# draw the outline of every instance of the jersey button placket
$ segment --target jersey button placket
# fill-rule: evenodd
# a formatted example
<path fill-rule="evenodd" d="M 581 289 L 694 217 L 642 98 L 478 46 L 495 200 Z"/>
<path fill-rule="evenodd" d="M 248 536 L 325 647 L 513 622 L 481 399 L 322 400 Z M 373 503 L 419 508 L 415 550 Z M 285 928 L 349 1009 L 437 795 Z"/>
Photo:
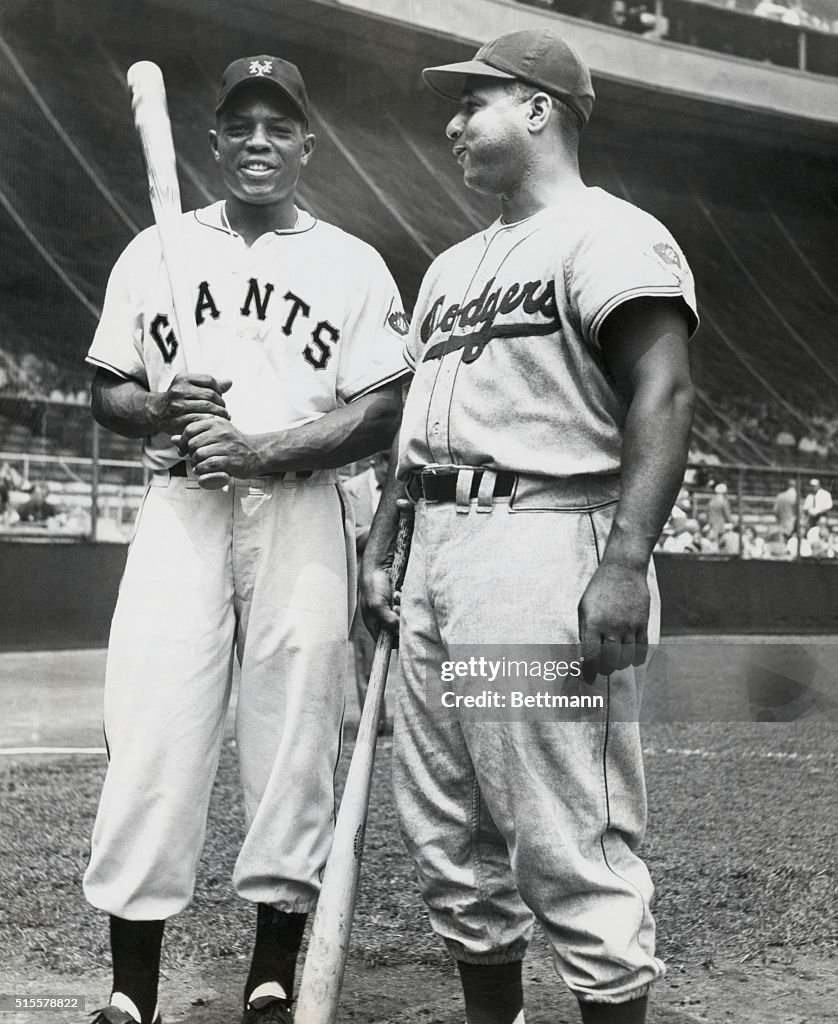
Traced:
<path fill-rule="evenodd" d="M 442 357 L 441 365 L 436 377 L 428 411 L 428 441 L 434 461 L 444 463 L 452 461 L 454 457 L 450 445 L 449 425 L 450 415 L 456 378 L 462 362 L 463 348 Z M 481 294 L 482 290 L 493 275 L 482 268 L 472 280 L 460 304 L 462 310 L 472 299 Z M 455 336 L 456 323 L 448 337 Z"/>
<path fill-rule="evenodd" d="M 448 425 L 449 414 L 453 393 L 453 385 L 460 353 L 451 353 L 442 357 L 442 364 L 436 377 L 428 408 L 428 440 L 433 462 L 444 463 L 451 461 L 452 455 L 449 448 Z"/>

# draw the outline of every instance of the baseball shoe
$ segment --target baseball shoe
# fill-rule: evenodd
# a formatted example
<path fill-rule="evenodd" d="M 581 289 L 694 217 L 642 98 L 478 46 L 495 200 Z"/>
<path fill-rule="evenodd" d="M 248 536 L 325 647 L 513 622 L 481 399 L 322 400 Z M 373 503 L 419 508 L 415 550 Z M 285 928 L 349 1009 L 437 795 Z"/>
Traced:
<path fill-rule="evenodd" d="M 112 1004 L 94 1011 L 89 1016 L 93 1019 L 92 1024 L 138 1024 L 137 1020 L 129 1013 L 117 1006 Z M 155 1018 L 153 1024 L 162 1024 L 159 1013 Z"/>
<path fill-rule="evenodd" d="M 292 1024 L 293 1020 L 290 1001 L 271 995 L 258 998 L 249 1003 L 243 1014 L 242 1024 Z"/>

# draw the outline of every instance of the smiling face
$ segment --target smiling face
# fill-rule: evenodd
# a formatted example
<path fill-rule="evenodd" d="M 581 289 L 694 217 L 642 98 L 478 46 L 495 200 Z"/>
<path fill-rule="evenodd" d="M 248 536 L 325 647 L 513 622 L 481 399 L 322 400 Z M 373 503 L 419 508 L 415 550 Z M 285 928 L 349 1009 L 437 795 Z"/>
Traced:
<path fill-rule="evenodd" d="M 226 186 L 235 198 L 249 205 L 292 204 L 301 168 L 308 162 L 314 147 L 314 136 L 308 132 L 299 112 L 275 87 L 255 82 L 238 90 L 218 114 L 216 129 L 209 132 L 211 146 Z"/>
<path fill-rule="evenodd" d="M 458 112 L 446 126 L 446 135 L 453 143 L 453 152 L 463 170 L 465 184 L 476 191 L 501 196 L 512 195 L 527 171 L 530 137 L 526 126 L 531 102 L 521 97 L 513 86 L 487 78 L 466 78 Z"/>

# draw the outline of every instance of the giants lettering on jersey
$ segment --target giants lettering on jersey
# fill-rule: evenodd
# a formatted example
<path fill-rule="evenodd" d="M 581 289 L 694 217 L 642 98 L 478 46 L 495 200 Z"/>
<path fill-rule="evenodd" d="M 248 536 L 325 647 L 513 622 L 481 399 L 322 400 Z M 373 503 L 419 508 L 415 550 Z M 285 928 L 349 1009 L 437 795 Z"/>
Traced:
<path fill-rule="evenodd" d="M 325 369 L 331 357 L 333 348 L 340 340 L 340 331 L 327 320 L 319 320 L 310 332 L 310 340 L 301 351 L 303 358 L 316 370 Z M 268 282 L 261 284 L 256 278 L 250 277 L 239 311 L 242 317 L 254 317 L 261 322 L 266 320 L 275 289 L 275 284 Z M 178 344 L 167 313 L 158 313 L 152 318 L 149 329 L 166 365 L 173 361 L 178 350 Z M 311 319 L 311 305 L 289 290 L 278 302 L 283 303 L 280 313 L 281 333 L 289 338 L 298 319 Z M 209 318 L 216 320 L 221 316 L 221 310 L 217 304 L 207 281 L 201 281 L 198 287 L 195 309 L 196 326 L 200 326 Z"/>
<path fill-rule="evenodd" d="M 427 344 L 436 332 L 447 333 L 449 337 L 428 347 L 422 361 L 438 359 L 452 352 L 463 350 L 462 361 L 469 364 L 479 358 L 488 343 L 496 338 L 510 339 L 552 334 L 560 330 L 554 282 L 531 281 L 526 283 L 513 283 L 504 290 L 503 286 L 493 289 L 496 278 L 491 278 L 479 296 L 461 307 L 455 303 L 445 309 L 446 299 L 444 294 L 435 299 L 420 328 L 420 336 L 423 344 Z M 503 321 L 506 316 L 520 310 L 530 319 L 523 321 L 519 318 Z"/>

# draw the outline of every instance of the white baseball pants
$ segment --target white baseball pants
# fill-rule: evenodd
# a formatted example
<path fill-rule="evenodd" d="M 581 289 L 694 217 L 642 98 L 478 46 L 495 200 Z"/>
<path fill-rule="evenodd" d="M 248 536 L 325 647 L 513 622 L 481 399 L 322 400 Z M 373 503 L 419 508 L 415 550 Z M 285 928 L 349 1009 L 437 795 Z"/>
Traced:
<path fill-rule="evenodd" d="M 225 492 L 188 488 L 186 479 L 155 473 L 141 509 L 112 624 L 105 685 L 105 727 L 109 763 L 92 839 L 92 854 L 83 884 L 88 901 L 108 913 L 132 920 L 166 919 L 189 904 L 205 835 L 207 810 L 222 745 L 234 656 L 240 660 L 241 674 L 236 720 L 236 737 L 244 795 L 246 835 L 234 869 L 234 888 L 243 898 L 299 913 L 313 908 L 330 846 L 335 804 L 333 780 L 341 742 L 347 636 L 355 598 L 353 520 L 332 472 L 319 472 L 304 481 L 293 476 L 234 482 Z"/>

